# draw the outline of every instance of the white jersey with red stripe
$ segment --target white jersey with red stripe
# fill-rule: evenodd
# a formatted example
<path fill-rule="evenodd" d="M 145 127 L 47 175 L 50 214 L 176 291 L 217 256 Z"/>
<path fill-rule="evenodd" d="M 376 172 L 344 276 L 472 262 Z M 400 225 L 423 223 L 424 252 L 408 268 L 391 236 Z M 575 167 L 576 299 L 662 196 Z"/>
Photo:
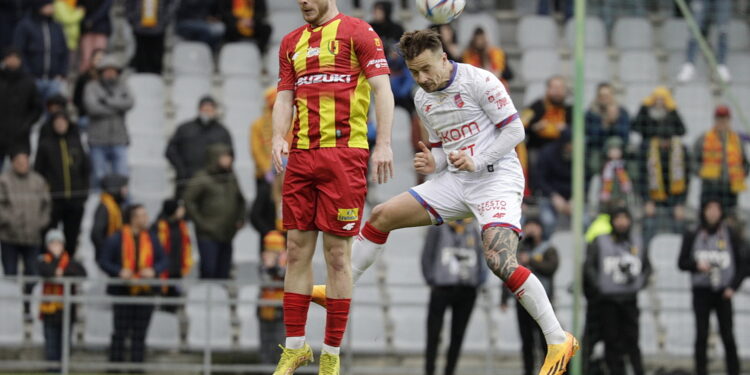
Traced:
<path fill-rule="evenodd" d="M 429 134 L 429 141 L 432 147 L 442 147 L 447 155 L 454 151 L 462 150 L 471 156 L 477 155 L 485 151 L 498 135 L 501 127 L 519 118 L 518 113 L 502 82 L 491 72 L 466 64 L 452 62 L 454 67 L 452 76 L 447 86 L 439 91 L 428 93 L 420 88 L 415 95 L 415 105 L 418 113 Z M 492 167 L 507 178 L 515 179 L 523 183 L 524 176 L 516 151 L 512 151 L 496 161 Z M 447 168 L 451 172 L 457 171 L 450 163 Z"/>

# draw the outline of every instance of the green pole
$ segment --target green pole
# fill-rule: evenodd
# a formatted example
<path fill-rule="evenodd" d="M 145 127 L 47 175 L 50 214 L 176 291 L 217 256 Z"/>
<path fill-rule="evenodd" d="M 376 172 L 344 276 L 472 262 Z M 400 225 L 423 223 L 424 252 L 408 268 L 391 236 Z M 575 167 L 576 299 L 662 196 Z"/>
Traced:
<path fill-rule="evenodd" d="M 584 107 L 584 56 L 586 5 L 585 0 L 575 0 L 574 8 L 576 37 L 574 51 L 575 72 L 573 118 L 573 131 L 572 138 L 573 142 L 572 177 L 573 182 L 572 201 L 572 226 L 574 250 L 574 276 L 573 325 L 572 329 L 574 334 L 581 339 L 582 332 L 580 314 L 582 299 L 582 265 L 583 259 L 582 255 L 585 244 L 583 221 L 585 194 L 584 190 L 585 178 Z M 580 355 L 573 358 L 572 369 L 572 375 L 581 375 L 581 367 Z"/>

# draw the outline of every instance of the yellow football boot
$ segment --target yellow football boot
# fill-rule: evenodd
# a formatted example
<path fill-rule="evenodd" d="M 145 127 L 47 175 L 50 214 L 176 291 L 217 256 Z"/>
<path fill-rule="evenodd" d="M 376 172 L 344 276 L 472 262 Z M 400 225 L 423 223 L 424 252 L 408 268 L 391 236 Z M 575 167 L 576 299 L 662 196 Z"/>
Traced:
<path fill-rule="evenodd" d="M 283 351 L 282 355 L 276 369 L 272 375 L 292 375 L 296 369 L 304 365 L 306 365 L 314 361 L 312 349 L 308 344 L 305 344 L 303 348 L 299 349 L 288 349 L 280 345 Z"/>
<path fill-rule="evenodd" d="M 566 340 L 560 344 L 548 345 L 547 354 L 543 365 L 538 375 L 560 375 L 565 373 L 569 362 L 579 349 L 579 344 L 576 338 L 570 333 L 566 332 Z"/>

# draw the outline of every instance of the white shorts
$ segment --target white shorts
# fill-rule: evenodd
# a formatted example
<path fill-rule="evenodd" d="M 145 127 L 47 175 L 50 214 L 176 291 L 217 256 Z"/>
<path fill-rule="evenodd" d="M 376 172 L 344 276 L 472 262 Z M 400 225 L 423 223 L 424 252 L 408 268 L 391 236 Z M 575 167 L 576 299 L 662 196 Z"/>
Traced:
<path fill-rule="evenodd" d="M 524 183 L 512 178 L 505 178 L 499 173 L 465 174 L 459 174 L 448 172 L 444 172 L 430 180 L 409 190 L 410 194 L 423 205 L 430 215 L 434 225 L 439 225 L 446 221 L 456 220 L 474 216 L 483 230 L 491 227 L 506 227 L 513 230 L 521 235 L 522 204 Z"/>

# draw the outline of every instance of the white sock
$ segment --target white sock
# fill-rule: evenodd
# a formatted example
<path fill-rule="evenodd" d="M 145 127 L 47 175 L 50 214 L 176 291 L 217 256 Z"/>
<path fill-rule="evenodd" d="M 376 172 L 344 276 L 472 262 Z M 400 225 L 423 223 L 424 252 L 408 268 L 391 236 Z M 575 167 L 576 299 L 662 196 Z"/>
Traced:
<path fill-rule="evenodd" d="M 336 347 L 330 346 L 324 343 L 322 346 L 322 352 L 325 353 L 333 355 L 339 355 L 340 353 L 340 347 Z"/>
<path fill-rule="evenodd" d="M 286 337 L 285 343 L 285 347 L 288 349 L 300 349 L 304 347 L 305 341 L 305 336 L 300 336 L 298 337 Z"/>
<path fill-rule="evenodd" d="M 543 334 L 548 345 L 563 343 L 566 339 L 566 335 L 561 326 L 555 314 L 546 292 L 537 277 L 533 274 L 529 274 L 525 282 L 514 292 L 518 300 L 521 304 L 540 327 Z"/>
<path fill-rule="evenodd" d="M 380 256 L 385 248 L 385 244 L 378 244 L 366 239 L 361 235 L 355 237 L 352 247 L 352 273 L 353 283 L 356 283 L 361 276 Z"/>

